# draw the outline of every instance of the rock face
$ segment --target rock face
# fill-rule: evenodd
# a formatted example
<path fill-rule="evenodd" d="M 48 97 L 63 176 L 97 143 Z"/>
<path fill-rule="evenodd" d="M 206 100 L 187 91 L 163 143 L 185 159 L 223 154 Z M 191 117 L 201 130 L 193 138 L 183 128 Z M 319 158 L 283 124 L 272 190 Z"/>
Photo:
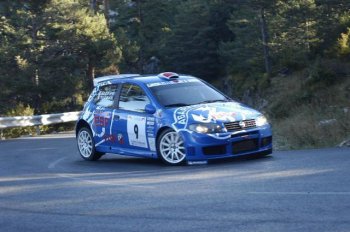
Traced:
<path fill-rule="evenodd" d="M 347 140 L 346 140 L 342 142 L 337 146 L 339 147 L 350 147 L 350 139 L 349 139 Z"/>
<path fill-rule="evenodd" d="M 323 126 L 332 125 L 338 122 L 337 121 L 336 119 L 326 119 L 328 120 L 323 120 L 318 123 L 319 126 Z"/>

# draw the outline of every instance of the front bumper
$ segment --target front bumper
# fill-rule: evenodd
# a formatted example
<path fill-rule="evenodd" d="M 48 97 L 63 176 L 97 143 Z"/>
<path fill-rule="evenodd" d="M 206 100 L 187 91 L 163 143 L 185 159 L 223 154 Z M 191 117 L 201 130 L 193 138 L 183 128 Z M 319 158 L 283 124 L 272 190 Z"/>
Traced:
<path fill-rule="evenodd" d="M 187 161 L 194 161 L 216 159 L 240 156 L 256 154 L 270 154 L 272 151 L 272 134 L 270 126 L 268 124 L 267 126 L 246 130 L 239 131 L 234 133 L 222 133 L 218 135 L 213 135 L 201 134 L 194 132 L 181 132 L 185 142 Z"/>

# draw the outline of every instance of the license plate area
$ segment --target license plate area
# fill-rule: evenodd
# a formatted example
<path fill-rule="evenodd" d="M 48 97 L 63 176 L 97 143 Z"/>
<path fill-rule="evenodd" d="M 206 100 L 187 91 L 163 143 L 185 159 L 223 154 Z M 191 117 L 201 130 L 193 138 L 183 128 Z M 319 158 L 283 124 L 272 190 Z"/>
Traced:
<path fill-rule="evenodd" d="M 232 148 L 233 154 L 237 154 L 245 152 L 253 151 L 258 150 L 258 139 L 248 139 L 246 140 L 235 142 L 232 143 Z"/>

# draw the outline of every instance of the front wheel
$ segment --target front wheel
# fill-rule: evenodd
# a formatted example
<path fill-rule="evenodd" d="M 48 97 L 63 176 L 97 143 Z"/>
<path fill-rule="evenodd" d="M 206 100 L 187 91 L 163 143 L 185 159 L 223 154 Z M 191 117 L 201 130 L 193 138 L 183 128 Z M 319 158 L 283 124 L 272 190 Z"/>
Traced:
<path fill-rule="evenodd" d="M 173 130 L 169 128 L 169 129 L 164 130 L 159 137 L 157 141 L 157 149 L 158 155 L 164 163 L 171 165 L 177 165 L 181 163 L 185 160 L 186 156 L 186 150 L 185 152 L 184 142 L 182 138 L 178 133 Z"/>
<path fill-rule="evenodd" d="M 83 159 L 93 161 L 100 159 L 103 154 L 104 153 L 97 152 L 95 148 L 95 145 L 92 134 L 89 128 L 84 127 L 80 129 L 77 135 L 77 141 L 78 149 L 79 153 Z"/>

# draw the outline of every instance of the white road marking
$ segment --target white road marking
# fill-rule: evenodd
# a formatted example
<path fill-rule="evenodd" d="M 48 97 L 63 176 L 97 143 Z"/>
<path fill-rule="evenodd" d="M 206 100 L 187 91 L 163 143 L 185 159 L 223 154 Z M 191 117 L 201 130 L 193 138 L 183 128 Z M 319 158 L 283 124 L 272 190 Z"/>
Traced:
<path fill-rule="evenodd" d="M 350 192 L 248 192 L 248 194 L 265 195 L 350 195 Z"/>
<path fill-rule="evenodd" d="M 73 138 L 75 137 L 75 133 L 73 132 L 69 133 L 55 134 L 42 135 L 38 136 L 34 135 L 35 136 L 21 137 L 13 139 L 11 140 L 26 140 L 43 139 L 60 139 Z"/>
<path fill-rule="evenodd" d="M 71 174 L 67 173 L 67 174 L 62 173 L 58 173 L 54 175 L 62 178 L 72 179 L 71 180 L 79 181 L 91 184 L 100 185 L 117 186 L 126 187 L 130 187 L 143 188 L 151 189 L 155 188 L 153 186 L 149 186 L 134 184 L 130 184 L 116 183 L 110 182 L 103 180 L 95 180 L 87 179 L 87 178 L 92 175 L 87 174 L 85 178 L 85 174 Z M 66 157 L 62 157 L 52 162 L 48 165 L 48 169 L 53 169 L 61 162 L 66 159 L 68 158 Z M 97 177 L 101 175 L 105 175 L 108 173 L 95 173 L 94 175 L 93 173 L 93 177 Z"/>
<path fill-rule="evenodd" d="M 58 148 L 30 148 L 22 149 L 24 148 L 20 149 L 14 149 L 17 151 L 33 151 L 48 150 L 55 150 Z"/>
<path fill-rule="evenodd" d="M 129 188 L 131 187 L 138 188 L 153 189 L 156 187 L 143 185 L 133 184 L 128 184 L 116 183 L 100 180 L 91 180 L 79 177 L 75 177 L 74 175 L 76 174 L 66 174 L 60 173 L 56 175 L 62 178 L 65 178 L 73 180 L 87 183 L 92 184 L 98 185 L 115 186 L 125 187 Z"/>
<path fill-rule="evenodd" d="M 65 157 L 63 157 L 59 159 L 52 162 L 48 165 L 48 169 L 52 169 L 55 168 L 56 165 L 65 159 L 67 158 Z"/>

